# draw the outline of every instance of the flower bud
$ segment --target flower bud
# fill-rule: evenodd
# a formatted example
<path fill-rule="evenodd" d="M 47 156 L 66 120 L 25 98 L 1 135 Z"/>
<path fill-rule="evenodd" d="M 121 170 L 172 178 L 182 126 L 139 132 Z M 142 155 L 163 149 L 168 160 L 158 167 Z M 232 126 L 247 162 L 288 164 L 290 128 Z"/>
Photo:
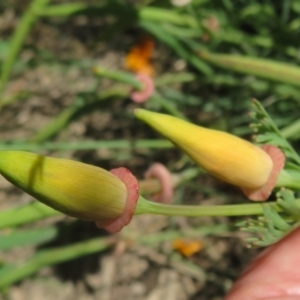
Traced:
<path fill-rule="evenodd" d="M 100 225 L 110 231 L 118 231 L 130 222 L 138 197 L 138 183 L 134 176 L 125 168 L 116 169 L 110 172 L 98 167 L 71 160 L 47 157 L 28 152 L 16 151 L 0 151 L 0 173 L 9 181 L 43 203 L 61 212 L 73 217 L 90 221 L 96 221 L 98 226 Z M 126 216 L 126 224 L 119 221 L 127 214 L 128 202 L 132 203 L 130 197 L 134 199 L 135 204 L 130 204 L 131 210 L 130 217 Z M 134 191 L 128 190 L 128 184 L 121 178 L 122 176 L 128 179 L 135 184 Z M 117 221 L 118 227 L 114 226 Z"/>
<path fill-rule="evenodd" d="M 194 161 L 216 177 L 229 183 L 240 187 L 246 190 L 249 195 L 255 190 L 259 189 L 267 183 L 272 172 L 274 163 L 271 157 L 264 150 L 245 140 L 225 132 L 209 129 L 198 126 L 172 116 L 162 114 L 148 111 L 141 109 L 136 109 L 135 114 L 140 120 L 144 121 L 171 141 L 180 148 Z M 261 199 L 251 199 L 254 200 L 263 200 Z M 255 197 L 261 197 L 256 195 Z"/>

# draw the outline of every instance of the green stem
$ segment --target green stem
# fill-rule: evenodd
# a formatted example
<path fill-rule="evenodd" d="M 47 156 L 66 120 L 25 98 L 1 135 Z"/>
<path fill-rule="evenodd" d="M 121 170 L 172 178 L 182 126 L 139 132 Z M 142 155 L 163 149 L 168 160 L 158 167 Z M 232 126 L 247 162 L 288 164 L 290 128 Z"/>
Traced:
<path fill-rule="evenodd" d="M 300 172 L 296 170 L 290 170 L 286 169 L 281 171 L 278 178 L 276 183 L 276 187 L 285 187 L 287 188 L 300 190 Z"/>
<path fill-rule="evenodd" d="M 256 204 L 244 204 L 222 205 L 205 206 L 183 205 L 176 205 L 166 204 L 149 201 L 140 196 L 136 210 L 134 215 L 147 214 L 153 214 L 169 216 L 185 216 L 189 217 L 208 216 L 236 216 L 255 215 L 259 215 L 263 214 L 263 205 L 267 204 L 254 203 Z"/>
<path fill-rule="evenodd" d="M 93 70 L 96 75 L 102 77 L 108 78 L 115 81 L 122 83 L 128 84 L 132 86 L 139 91 L 143 89 L 143 84 L 137 79 L 136 78 L 134 74 L 127 72 L 118 71 L 114 70 L 109 70 L 102 67 L 95 67 Z"/>
<path fill-rule="evenodd" d="M 155 85 L 156 87 L 160 87 L 178 83 L 191 82 L 195 81 L 197 77 L 196 76 L 195 74 L 186 72 L 182 72 L 180 73 L 165 73 L 155 79 Z"/>
<path fill-rule="evenodd" d="M 24 42 L 32 27 L 39 17 L 37 11 L 44 9 L 47 4 L 48 4 L 50 0 L 33 0 L 29 7 L 23 16 L 15 31 L 10 43 L 10 47 L 8 57 L 4 61 L 1 73 L 1 80 L 0 93 L 2 93 L 6 86 L 12 72 L 13 66 L 20 51 Z"/>
<path fill-rule="evenodd" d="M 54 142 L 32 143 L 23 142 L 13 143 L 0 143 L 0 151 L 20 150 L 25 151 L 35 151 L 33 152 L 48 150 L 63 151 L 72 150 L 86 150 L 107 149 L 134 149 L 138 148 L 153 149 L 167 149 L 175 147 L 170 141 L 161 139 L 151 140 L 143 139 L 141 140 L 134 141 L 122 140 L 111 140 L 89 141 L 84 141 L 68 143 L 69 142 Z"/>

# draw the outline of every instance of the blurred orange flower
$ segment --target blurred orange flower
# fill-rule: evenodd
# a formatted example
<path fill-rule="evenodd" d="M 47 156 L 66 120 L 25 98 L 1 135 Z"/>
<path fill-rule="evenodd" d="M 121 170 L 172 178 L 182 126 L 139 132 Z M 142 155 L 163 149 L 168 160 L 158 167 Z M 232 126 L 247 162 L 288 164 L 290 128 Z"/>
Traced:
<path fill-rule="evenodd" d="M 187 257 L 189 257 L 197 253 L 203 249 L 204 245 L 204 244 L 202 241 L 198 240 L 192 240 L 180 239 L 181 238 L 177 239 L 173 242 L 173 248 L 178 251 L 183 255 Z"/>
<path fill-rule="evenodd" d="M 152 77 L 154 74 L 154 68 L 153 64 L 151 60 L 152 58 L 155 45 L 154 40 L 150 38 L 145 38 L 147 39 L 142 40 L 139 44 L 133 47 L 129 53 L 126 58 L 126 68 L 136 73 L 142 73 L 148 75 Z"/>

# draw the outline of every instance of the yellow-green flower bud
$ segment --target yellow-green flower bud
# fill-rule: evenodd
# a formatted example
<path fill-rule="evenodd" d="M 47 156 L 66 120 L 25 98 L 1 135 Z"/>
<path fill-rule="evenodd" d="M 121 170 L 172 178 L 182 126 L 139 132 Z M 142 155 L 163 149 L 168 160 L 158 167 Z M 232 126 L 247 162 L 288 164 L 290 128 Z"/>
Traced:
<path fill-rule="evenodd" d="M 91 221 L 96 221 L 99 226 L 106 227 L 110 230 L 110 226 L 122 217 L 127 209 L 129 192 L 127 183 L 115 174 L 98 167 L 66 159 L 53 158 L 22 151 L 0 151 L 0 172 L 5 178 L 24 191 L 45 204 L 59 211 L 76 218 Z M 138 196 L 138 183 L 136 180 L 135 193 L 136 203 Z M 121 168 L 127 171 L 126 176 L 131 179 L 134 177 L 128 170 Z M 117 231 L 122 228 L 112 228 L 111 231 Z M 131 217 L 126 221 L 130 222 Z"/>
<path fill-rule="evenodd" d="M 233 135 L 220 131 L 204 128 L 190 123 L 172 116 L 148 111 L 141 109 L 136 109 L 135 114 L 140 120 L 144 121 L 179 147 L 194 161 L 216 177 L 241 188 L 247 190 L 247 195 L 249 195 L 255 190 L 260 188 L 265 185 L 268 181 L 272 172 L 274 163 L 271 157 L 264 150 L 249 142 Z M 252 200 L 261 200 L 259 196 L 255 195 Z"/>

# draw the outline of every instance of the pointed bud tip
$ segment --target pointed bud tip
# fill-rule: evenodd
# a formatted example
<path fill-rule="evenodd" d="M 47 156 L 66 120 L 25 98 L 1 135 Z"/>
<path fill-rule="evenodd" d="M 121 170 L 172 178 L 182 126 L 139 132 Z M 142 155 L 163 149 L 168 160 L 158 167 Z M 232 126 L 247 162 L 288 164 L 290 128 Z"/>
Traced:
<path fill-rule="evenodd" d="M 134 110 L 134 113 L 136 117 L 140 119 L 141 117 L 142 119 L 143 115 L 145 115 L 145 112 L 147 115 L 147 110 L 139 108 L 138 108 Z"/>

